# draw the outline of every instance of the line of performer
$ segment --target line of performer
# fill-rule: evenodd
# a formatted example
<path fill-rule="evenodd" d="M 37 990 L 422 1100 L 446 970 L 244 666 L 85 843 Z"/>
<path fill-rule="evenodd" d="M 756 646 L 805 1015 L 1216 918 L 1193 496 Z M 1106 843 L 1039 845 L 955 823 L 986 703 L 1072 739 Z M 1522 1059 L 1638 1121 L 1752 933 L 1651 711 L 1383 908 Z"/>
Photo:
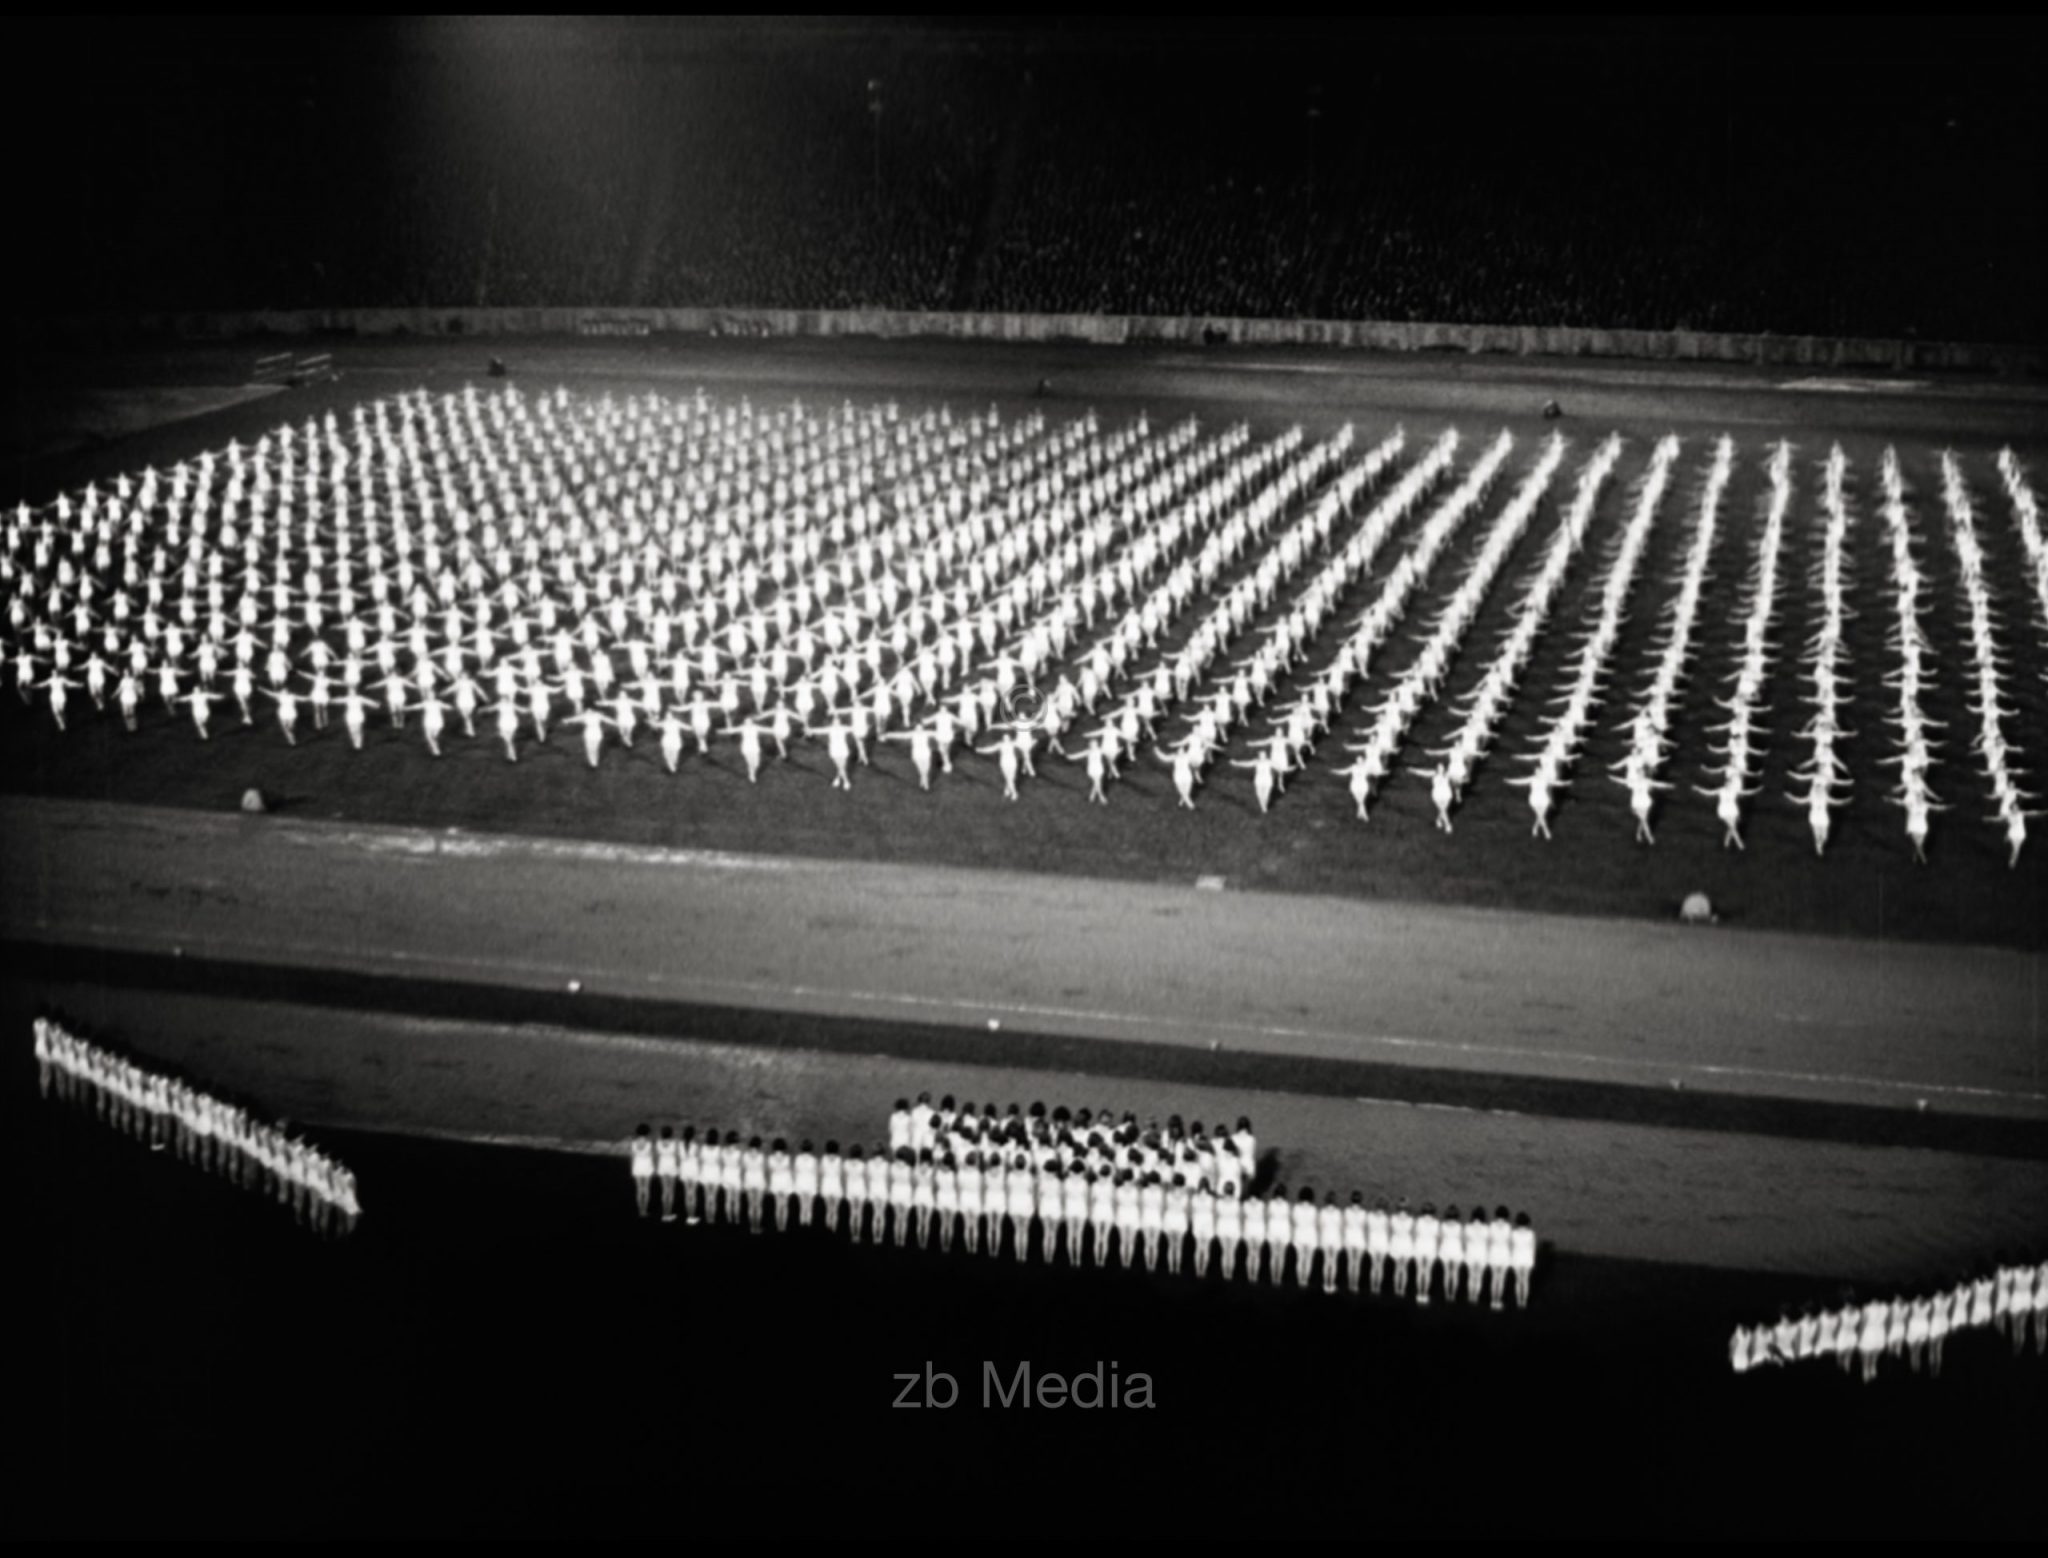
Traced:
<path fill-rule="evenodd" d="M 354 1174 L 328 1154 L 278 1126 L 258 1121 L 244 1109 L 172 1077 L 153 1072 L 74 1034 L 57 1022 L 38 1017 L 33 1024 L 41 1093 L 90 1111 L 104 1124 L 144 1142 L 153 1151 L 173 1151 L 177 1158 L 290 1208 L 299 1223 L 321 1233 L 345 1236 L 353 1231 L 361 1214 Z"/>
<path fill-rule="evenodd" d="M 1833 1359 L 1845 1374 L 1860 1360 L 1862 1382 L 1874 1381 L 1883 1358 L 1906 1359 L 1915 1373 L 1941 1374 L 1945 1344 L 1953 1335 L 1991 1327 L 2009 1339 L 2014 1356 L 2021 1354 L 2031 1333 L 2037 1355 L 2048 1351 L 2048 1259 L 2032 1265 L 2000 1264 L 1946 1288 L 1910 1299 L 1902 1295 L 1827 1308 L 1813 1306 L 1796 1315 L 1788 1308 L 1773 1322 L 1737 1327 L 1730 1338 L 1731 1365 L 1738 1375 L 1769 1366 Z"/>
<path fill-rule="evenodd" d="M 1527 1214 L 1375 1204 L 1276 1185 L 1265 1195 L 1135 1168 L 1070 1166 L 1026 1150 L 890 1151 L 801 1142 L 793 1153 L 784 1140 L 642 1125 L 626 1152 L 641 1217 L 744 1225 L 755 1232 L 816 1227 L 854 1240 L 964 1252 L 1092 1265 L 1182 1272 L 1191 1260 L 1193 1274 L 1320 1286 L 1326 1292 L 1390 1292 L 1427 1306 L 1435 1295 L 1505 1308 L 1511 1288 L 1518 1306 L 1527 1307 L 1537 1240 Z"/>

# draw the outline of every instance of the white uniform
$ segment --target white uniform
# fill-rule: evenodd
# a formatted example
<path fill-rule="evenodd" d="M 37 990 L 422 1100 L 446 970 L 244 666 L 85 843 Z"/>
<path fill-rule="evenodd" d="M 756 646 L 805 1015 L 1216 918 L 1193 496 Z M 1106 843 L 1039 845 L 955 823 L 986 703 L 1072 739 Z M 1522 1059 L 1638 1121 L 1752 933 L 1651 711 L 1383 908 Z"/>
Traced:
<path fill-rule="evenodd" d="M 790 1200 L 794 1194 L 794 1174 L 792 1161 L 785 1151 L 772 1151 L 768 1157 L 766 1167 L 766 1188 L 773 1205 L 778 1230 L 786 1229 Z"/>
<path fill-rule="evenodd" d="M 1119 1252 L 1124 1265 L 1128 1266 L 1134 1263 L 1135 1247 L 1140 1227 L 1140 1203 L 1139 1188 L 1134 1181 L 1125 1180 L 1116 1186 L 1114 1200 Z"/>
<path fill-rule="evenodd" d="M 1493 1280 L 1493 1299 L 1496 1308 L 1504 1301 L 1504 1291 L 1513 1262 L 1512 1224 L 1504 1217 L 1496 1217 L 1489 1223 L 1486 1247 L 1486 1263 Z"/>
<path fill-rule="evenodd" d="M 914 1170 L 910 1165 L 897 1158 L 888 1164 L 886 1171 L 886 1196 L 895 1227 L 896 1241 L 899 1246 L 908 1243 L 908 1216 L 914 1202 Z"/>
<path fill-rule="evenodd" d="M 1164 1190 L 1155 1180 L 1140 1186 L 1139 1195 L 1140 1232 L 1149 1254 L 1163 1230 L 1164 1216 Z"/>
<path fill-rule="evenodd" d="M 1116 1187 L 1106 1171 L 1102 1169 L 1089 1185 L 1088 1212 L 1094 1262 L 1099 1266 L 1105 1262 L 1110 1234 L 1117 1221 L 1117 1198 Z"/>
<path fill-rule="evenodd" d="M 1887 1306 L 1874 1300 L 1864 1306 L 1858 1328 L 1858 1346 L 1864 1360 L 1866 1375 L 1874 1369 L 1876 1357 L 1884 1349 L 1886 1332 Z"/>
<path fill-rule="evenodd" d="M 1303 1200 L 1295 1202 L 1291 1210 L 1290 1241 L 1295 1251 L 1295 1273 L 1297 1282 L 1306 1286 L 1310 1278 L 1316 1255 L 1320 1247 L 1321 1223 L 1319 1208 L 1311 1201 Z"/>
<path fill-rule="evenodd" d="M 862 1236 L 869 1200 L 868 1162 L 864 1159 L 856 1157 L 844 1161 L 844 1183 L 846 1198 L 850 1206 L 850 1233 L 856 1241 Z"/>
<path fill-rule="evenodd" d="M 736 1142 L 729 1140 L 721 1146 L 719 1153 L 719 1168 L 724 1214 L 728 1220 L 738 1220 L 743 1175 L 742 1168 L 743 1148 Z"/>
<path fill-rule="evenodd" d="M 840 1206 L 846 1198 L 847 1182 L 845 1161 L 839 1154 L 829 1152 L 820 1156 L 818 1167 L 820 1196 L 823 1202 L 824 1215 L 828 1231 L 837 1232 Z"/>
<path fill-rule="evenodd" d="M 1337 1271 L 1344 1234 L 1344 1210 L 1336 1205 L 1328 1202 L 1316 1209 L 1317 1243 L 1323 1263 L 1323 1279 L 1325 1291 L 1335 1291 L 1337 1279 Z"/>
<path fill-rule="evenodd" d="M 1447 1218 L 1441 1222 L 1439 1232 L 1439 1252 L 1444 1271 L 1445 1297 L 1454 1301 L 1458 1296 L 1466 1260 L 1464 1226 L 1462 1220 Z"/>
<path fill-rule="evenodd" d="M 1348 1285 L 1353 1292 L 1359 1291 L 1363 1281 L 1364 1270 L 1368 1252 L 1368 1211 L 1361 1203 L 1353 1202 L 1342 1209 L 1342 1243 L 1346 1261 Z"/>
<path fill-rule="evenodd" d="M 677 1170 L 686 1217 L 694 1221 L 697 1215 L 697 1195 L 703 1179 L 702 1144 L 693 1139 L 678 1141 Z"/>
<path fill-rule="evenodd" d="M 1199 1254 L 1214 1242 L 1217 1233 L 1218 1205 L 1216 1197 L 1210 1192 L 1198 1187 L 1189 1200 L 1189 1212 L 1190 1230 Z"/>
<path fill-rule="evenodd" d="M 1161 1230 L 1170 1239 L 1184 1239 L 1188 1236 L 1190 1224 L 1190 1210 L 1188 1194 L 1184 1186 L 1169 1186 L 1164 1189 L 1161 1207 Z"/>
<path fill-rule="evenodd" d="M 978 1249 L 984 1209 L 984 1172 L 978 1163 L 970 1161 L 963 1164 L 958 1173 L 960 1210 L 965 1220 L 965 1235 L 968 1251 L 973 1252 Z"/>
<path fill-rule="evenodd" d="M 744 1205 L 748 1207 L 750 1225 L 757 1228 L 765 1211 L 768 1188 L 768 1168 L 765 1151 L 750 1146 L 739 1150 L 737 1155 Z"/>
<path fill-rule="evenodd" d="M 1035 1174 L 1028 1169 L 1017 1169 L 1014 1164 L 1006 1182 L 1006 1208 L 1009 1221 L 1013 1226 L 1016 1251 L 1020 1258 L 1027 1257 L 1030 1249 L 1031 1227 L 1036 1201 Z"/>
<path fill-rule="evenodd" d="M 1430 1301 L 1435 1269 L 1439 1256 L 1440 1223 L 1435 1214 L 1424 1211 L 1414 1219 L 1413 1245 L 1417 1271 L 1417 1302 L 1426 1303 Z"/>
<path fill-rule="evenodd" d="M 1241 1200 L 1243 1237 L 1246 1248 L 1247 1277 L 1256 1280 L 1262 1272 L 1269 1235 L 1267 1202 L 1261 1198 L 1253 1197 Z"/>
<path fill-rule="evenodd" d="M 1220 1195 L 1216 1202 L 1216 1229 L 1223 1256 L 1223 1275 L 1235 1276 L 1238 1248 L 1244 1241 L 1245 1230 L 1244 1204 L 1236 1195 Z"/>
<path fill-rule="evenodd" d="M 1838 1365 L 1846 1371 L 1858 1348 L 1861 1310 L 1852 1305 L 1835 1312 L 1835 1355 Z"/>
<path fill-rule="evenodd" d="M 1392 1250 L 1392 1230 L 1389 1214 L 1380 1208 L 1367 1208 L 1365 1224 L 1367 1253 L 1376 1265 L 1390 1257 Z"/>
<path fill-rule="evenodd" d="M 931 1226 L 937 1207 L 937 1166 L 927 1157 L 920 1160 L 913 1168 L 911 1180 L 911 1204 L 916 1217 L 917 1234 L 920 1247 L 928 1246 Z"/>
<path fill-rule="evenodd" d="M 1068 1258 L 1071 1263 L 1079 1264 L 1081 1235 L 1089 1216 L 1089 1183 L 1076 1168 L 1070 1171 L 1063 1182 L 1063 1203 L 1068 1232 Z"/>
<path fill-rule="evenodd" d="M 1292 1245 L 1293 1231 L 1292 1206 L 1283 1196 L 1275 1195 L 1266 1198 L 1265 1237 L 1265 1251 L 1271 1267 L 1272 1279 L 1277 1283 L 1285 1281 L 1288 1263 L 1288 1252 Z"/>
<path fill-rule="evenodd" d="M 818 1157 L 814 1153 L 799 1150 L 792 1162 L 792 1176 L 799 1226 L 808 1226 L 814 1204 L 818 1197 L 820 1186 L 820 1166 Z"/>

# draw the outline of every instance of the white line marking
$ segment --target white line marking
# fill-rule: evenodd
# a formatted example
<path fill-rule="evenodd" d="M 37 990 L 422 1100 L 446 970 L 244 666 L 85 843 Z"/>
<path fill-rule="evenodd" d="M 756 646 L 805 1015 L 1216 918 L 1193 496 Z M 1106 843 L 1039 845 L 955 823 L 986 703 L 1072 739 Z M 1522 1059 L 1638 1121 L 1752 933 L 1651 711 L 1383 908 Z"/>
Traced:
<path fill-rule="evenodd" d="M 669 867 L 683 866 L 774 874 L 802 869 L 808 863 L 790 858 L 655 846 L 631 846 L 590 841 L 525 838 L 510 835 L 432 834 L 409 830 L 373 831 L 349 829 L 324 830 L 279 829 L 279 840 L 304 847 L 355 850 L 375 855 L 485 859 L 516 856 Z"/>
<path fill-rule="evenodd" d="M 1923 390 L 1929 387 L 1931 381 L 1904 379 L 1868 380 L 1811 377 L 1781 382 L 1777 387 L 1786 390 L 1857 394 L 1902 393 Z"/>

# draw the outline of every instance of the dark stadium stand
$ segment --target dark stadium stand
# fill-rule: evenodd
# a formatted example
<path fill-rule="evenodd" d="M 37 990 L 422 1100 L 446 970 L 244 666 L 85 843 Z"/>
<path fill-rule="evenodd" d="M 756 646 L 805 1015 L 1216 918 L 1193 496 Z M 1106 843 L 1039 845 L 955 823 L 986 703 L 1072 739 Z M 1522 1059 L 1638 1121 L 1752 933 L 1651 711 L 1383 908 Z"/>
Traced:
<path fill-rule="evenodd" d="M 247 59 L 202 53 L 162 68 L 185 35 L 143 38 L 88 68 L 56 49 L 47 68 L 79 75 L 65 98 L 74 159 L 28 173 L 41 230 L 66 235 L 29 258 L 51 306 L 74 309 L 700 305 L 1351 319 L 2029 342 L 2039 339 L 2037 141 L 2023 92 L 1983 78 L 1949 85 L 1938 53 L 1919 63 L 1896 31 L 1869 43 L 1804 36 L 1791 51 L 1680 30 L 1662 62 L 1619 69 L 1585 28 L 1478 44 L 1450 32 L 1396 31 L 1378 48 L 1358 41 L 1016 36 L 1000 31 L 664 34 L 622 25 L 519 50 L 457 32 L 338 33 L 334 48 L 249 73 Z"/>

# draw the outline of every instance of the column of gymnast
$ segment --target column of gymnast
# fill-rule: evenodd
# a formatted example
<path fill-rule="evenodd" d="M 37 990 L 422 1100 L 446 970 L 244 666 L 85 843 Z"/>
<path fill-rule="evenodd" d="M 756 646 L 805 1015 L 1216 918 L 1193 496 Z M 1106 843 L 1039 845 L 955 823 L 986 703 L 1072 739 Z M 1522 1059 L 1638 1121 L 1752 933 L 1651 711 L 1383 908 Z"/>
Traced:
<path fill-rule="evenodd" d="M 2038 504 L 2023 466 L 2009 447 L 2001 449 L 1997 459 L 1997 467 L 2006 490 L 2012 514 L 2013 528 L 2018 532 L 2027 561 L 2027 570 L 2032 583 L 2034 608 L 2040 626 L 2048 631 L 2048 545 L 2039 522 Z"/>
<path fill-rule="evenodd" d="M 1972 748 L 1980 755 L 1996 811 L 1990 820 L 2004 829 L 2009 851 L 2009 867 L 2016 867 L 2026 839 L 2026 820 L 2042 813 L 2026 809 L 2025 801 L 2039 798 L 2021 790 L 2008 759 L 2017 752 L 2006 740 L 2005 725 L 2016 713 L 2004 691 L 2007 663 L 1993 630 L 1999 619 L 1986 581 L 1986 555 L 1977 535 L 1967 486 L 1954 453 L 1944 452 L 1942 459 L 1943 493 L 1969 618 L 1973 678 L 1972 711 L 1978 715 L 1979 729 Z"/>
<path fill-rule="evenodd" d="M 1767 467 L 1770 486 L 1764 525 L 1744 592 L 1742 653 L 1731 698 L 1714 701 L 1729 714 L 1726 723 L 1709 728 L 1712 734 L 1727 734 L 1727 742 L 1708 749 L 1722 760 L 1705 771 L 1717 781 L 1712 787 L 1695 787 L 1698 792 L 1715 800 L 1717 818 L 1723 826 L 1723 848 L 1746 849 L 1741 834 L 1744 800 L 1762 788 L 1750 783 L 1760 762 L 1764 690 L 1771 674 L 1776 647 L 1768 635 L 1778 615 L 1779 575 L 1784 533 L 1792 499 L 1791 453 L 1789 443 L 1779 442 Z"/>
<path fill-rule="evenodd" d="M 1910 1299 L 1902 1295 L 1827 1308 L 1810 1306 L 1796 1316 L 1786 1308 L 1776 1321 L 1736 1327 L 1729 1344 L 1733 1371 L 1746 1374 L 1758 1368 L 1833 1358 L 1845 1374 L 1860 1357 L 1862 1382 L 1872 1382 L 1884 1357 L 1907 1358 L 1912 1371 L 1941 1375 L 1945 1341 L 1962 1332 L 1990 1327 L 2008 1337 L 2014 1356 L 2021 1354 L 2031 1332 L 2037 1356 L 2048 1351 L 2048 1259 L 2032 1264 L 1999 1264 L 1946 1288 Z"/>
<path fill-rule="evenodd" d="M 1550 839 L 1549 815 L 1559 796 L 1568 787 L 1596 706 L 1601 702 L 1633 581 L 1680 449 L 1680 440 L 1667 435 L 1657 446 L 1639 486 L 1617 550 L 1609 562 L 1601 589 L 1599 614 L 1575 656 L 1570 677 L 1551 704 L 1560 710 L 1549 718 L 1529 773 L 1509 779 L 1508 784 L 1528 789 L 1533 836 Z"/>
<path fill-rule="evenodd" d="M 1845 622 L 1852 613 L 1848 604 L 1846 547 L 1849 519 L 1845 490 L 1847 459 L 1839 444 L 1832 447 L 1824 472 L 1823 502 L 1826 518 L 1822 559 L 1812 574 L 1821 598 L 1823 622 L 1805 646 L 1806 666 L 1800 679 L 1812 686 L 1813 716 L 1797 735 L 1813 743 L 1807 762 L 1791 770 L 1791 777 L 1806 785 L 1803 791 L 1788 791 L 1786 796 L 1806 812 L 1817 856 L 1824 853 L 1832 827 L 1831 811 L 1847 805 L 1846 791 L 1854 786 L 1846 764 L 1836 753 L 1837 742 L 1854 737 L 1841 723 L 1848 656 L 1844 641 Z"/>
<path fill-rule="evenodd" d="M 1925 667 L 1932 653 L 1920 624 L 1924 609 L 1920 590 L 1925 578 L 1916 559 L 1901 470 L 1894 450 L 1887 447 L 1879 470 L 1884 494 L 1880 507 L 1890 547 L 1894 622 L 1891 639 L 1900 659 L 1898 670 L 1884 678 L 1885 685 L 1897 688 L 1897 712 L 1885 721 L 1899 730 L 1900 754 L 1879 761 L 1900 768 L 1899 785 L 1889 798 L 1905 810 L 1907 834 L 1916 860 L 1924 863 L 1932 812 L 1943 808 L 1928 782 L 1938 744 L 1929 734 L 1943 725 L 1927 716 L 1920 705 L 1920 693 L 1932 680 Z"/>
<path fill-rule="evenodd" d="M 1527 1307 L 1537 1240 L 1527 1214 L 1379 1203 L 1276 1186 L 1256 1194 L 1256 1142 L 1247 1119 L 1211 1132 L 1174 1118 L 1163 1128 L 1140 1128 L 1134 1118 L 1033 1106 L 1029 1113 L 930 1103 L 928 1096 L 894 1111 L 887 1149 L 787 1143 L 725 1132 L 640 1126 L 627 1147 L 639 1214 L 669 1221 L 744 1223 L 755 1232 L 817 1226 L 859 1241 L 951 1250 L 1051 1261 L 1183 1272 L 1259 1281 L 1408 1297 L 1427 1306 L 1436 1294 L 1505 1309 L 1511 1286 L 1518 1306 Z"/>
<path fill-rule="evenodd" d="M 1650 846 L 1656 842 L 1651 823 L 1658 793 L 1676 786 L 1660 776 L 1678 746 L 1672 721 L 1698 650 L 1697 626 L 1708 577 L 1707 565 L 1713 552 L 1722 497 L 1734 471 L 1734 441 L 1724 434 L 1718 441 L 1695 507 L 1692 531 L 1675 594 L 1665 606 L 1655 644 L 1656 663 L 1649 680 L 1635 702 L 1626 724 L 1630 742 L 1628 752 L 1608 777 L 1628 791 L 1636 841 Z"/>
<path fill-rule="evenodd" d="M 1603 487 L 1620 456 L 1623 445 L 1619 435 L 1610 435 L 1581 469 L 1575 491 L 1545 549 L 1542 562 L 1526 584 L 1516 606 L 1514 622 L 1479 681 L 1463 702 L 1464 719 L 1446 747 L 1431 753 L 1445 758 L 1445 776 L 1458 799 L 1492 746 L 1496 734 L 1581 545 Z M 1365 821 L 1365 804 L 1374 776 L 1368 772 L 1352 771 L 1353 796 Z"/>
<path fill-rule="evenodd" d="M 354 1174 L 331 1156 L 278 1127 L 255 1120 L 245 1110 L 172 1077 L 149 1071 L 74 1034 L 56 1022 L 38 1017 L 33 1026 L 42 1093 L 92 1111 L 101 1122 L 145 1142 L 154 1151 L 172 1150 L 180 1160 L 225 1177 L 233 1184 L 291 1207 L 297 1221 L 322 1233 L 346 1236 L 361 1217 Z"/>

